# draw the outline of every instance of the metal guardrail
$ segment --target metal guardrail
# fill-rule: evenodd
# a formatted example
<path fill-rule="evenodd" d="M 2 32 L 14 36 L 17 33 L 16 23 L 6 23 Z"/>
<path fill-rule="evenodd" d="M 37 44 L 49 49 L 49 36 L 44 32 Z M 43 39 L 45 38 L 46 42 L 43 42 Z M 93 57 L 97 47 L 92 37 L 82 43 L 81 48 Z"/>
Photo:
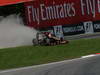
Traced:
<path fill-rule="evenodd" d="M 65 36 L 65 39 L 70 40 L 76 40 L 86 38 L 100 38 L 100 32 L 96 32 L 98 33 L 85 34 L 81 34 L 68 36 Z"/>

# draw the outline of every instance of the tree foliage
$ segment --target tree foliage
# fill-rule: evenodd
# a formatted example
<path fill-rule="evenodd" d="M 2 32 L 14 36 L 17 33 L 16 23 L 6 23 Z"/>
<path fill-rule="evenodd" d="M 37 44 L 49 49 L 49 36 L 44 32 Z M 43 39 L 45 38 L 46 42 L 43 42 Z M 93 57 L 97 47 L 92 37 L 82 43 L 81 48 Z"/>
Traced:
<path fill-rule="evenodd" d="M 0 16 L 7 16 L 11 14 L 15 14 L 24 13 L 24 4 L 22 3 L 18 4 L 16 4 L 4 6 L 0 6 Z"/>

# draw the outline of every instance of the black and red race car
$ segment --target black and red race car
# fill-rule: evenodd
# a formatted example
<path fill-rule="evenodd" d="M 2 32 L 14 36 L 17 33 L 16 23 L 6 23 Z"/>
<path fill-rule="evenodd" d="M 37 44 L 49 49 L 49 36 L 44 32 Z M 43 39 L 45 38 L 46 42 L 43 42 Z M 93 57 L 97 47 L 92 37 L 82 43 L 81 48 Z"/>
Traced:
<path fill-rule="evenodd" d="M 49 32 L 39 32 L 38 34 L 37 32 L 36 38 L 32 40 L 34 46 L 35 45 L 39 45 L 52 46 L 57 45 L 70 43 L 68 42 L 70 41 L 66 40 L 62 39 L 64 38 L 59 38 Z"/>

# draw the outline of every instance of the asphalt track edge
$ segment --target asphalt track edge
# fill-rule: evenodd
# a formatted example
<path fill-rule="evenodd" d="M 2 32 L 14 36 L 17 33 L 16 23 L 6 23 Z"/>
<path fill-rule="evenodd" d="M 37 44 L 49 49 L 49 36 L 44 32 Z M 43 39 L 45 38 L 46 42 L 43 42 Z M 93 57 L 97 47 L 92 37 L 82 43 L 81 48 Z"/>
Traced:
<path fill-rule="evenodd" d="M 22 70 L 33 69 L 42 67 L 47 66 L 59 64 L 64 63 L 71 62 L 76 60 L 89 58 L 92 57 L 100 55 L 98 54 L 90 54 L 92 55 L 81 56 L 83 57 L 72 59 L 62 61 L 56 62 L 45 64 L 38 65 L 26 67 L 19 68 L 6 70 L 1 70 L 0 73 L 1 74 L 9 72 L 13 72 Z"/>

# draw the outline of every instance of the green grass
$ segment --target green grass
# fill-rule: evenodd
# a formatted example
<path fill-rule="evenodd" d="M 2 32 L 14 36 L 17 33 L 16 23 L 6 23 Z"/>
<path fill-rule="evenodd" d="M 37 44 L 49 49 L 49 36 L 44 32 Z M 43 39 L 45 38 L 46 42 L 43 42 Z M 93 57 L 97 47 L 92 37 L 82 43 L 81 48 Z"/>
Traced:
<path fill-rule="evenodd" d="M 54 46 L 26 46 L 22 47 L 10 48 L 0 49 L 0 69 L 2 70 L 4 69 L 15 68 L 28 66 L 42 64 L 51 62 L 60 61 L 62 60 L 76 58 L 84 55 L 93 54 L 99 52 L 100 52 L 100 39 L 82 39 L 80 40 L 76 40 L 72 41 L 71 40 L 69 44 Z"/>

